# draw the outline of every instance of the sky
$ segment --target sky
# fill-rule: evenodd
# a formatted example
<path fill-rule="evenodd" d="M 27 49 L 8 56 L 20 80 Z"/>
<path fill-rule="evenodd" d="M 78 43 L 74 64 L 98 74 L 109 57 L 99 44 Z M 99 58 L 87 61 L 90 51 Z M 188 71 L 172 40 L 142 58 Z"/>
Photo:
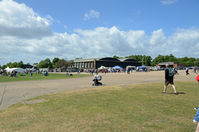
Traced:
<path fill-rule="evenodd" d="M 131 55 L 148 55 L 154 58 L 159 54 L 164 55 L 172 54 L 177 57 L 192 57 L 199 58 L 199 0 L 113 0 L 43 0 L 0 0 L 0 44 L 1 48 L 0 53 L 0 66 L 9 62 L 17 62 L 21 61 L 32 64 L 48 58 L 52 59 L 55 57 L 61 58 L 69 60 L 77 58 L 111 57 L 115 55 L 124 57 Z"/>

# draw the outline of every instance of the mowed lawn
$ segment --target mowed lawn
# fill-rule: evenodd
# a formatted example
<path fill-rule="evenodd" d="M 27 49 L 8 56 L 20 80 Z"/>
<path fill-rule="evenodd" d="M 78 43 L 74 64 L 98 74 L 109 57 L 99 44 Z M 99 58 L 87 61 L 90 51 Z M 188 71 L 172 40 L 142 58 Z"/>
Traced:
<path fill-rule="evenodd" d="M 61 93 L 57 94 L 43 96 L 30 100 L 25 103 L 20 103 L 12 106 L 7 109 L 0 112 L 0 131 L 10 132 L 15 131 L 25 132 L 29 131 L 44 132 L 88 132 L 191 132 L 195 131 L 196 125 L 192 121 L 196 112 L 193 108 L 199 105 L 199 85 L 195 82 L 176 82 L 175 84 L 179 93 L 181 94 L 177 95 L 173 94 L 173 90 L 170 86 L 166 95 L 161 93 L 163 87 L 162 83 L 142 84 L 129 86 L 125 85 L 121 86 L 105 87 L 96 87 L 89 89 L 78 91 Z"/>
<path fill-rule="evenodd" d="M 50 73 L 49 73 L 47 77 L 43 77 L 45 76 L 43 74 L 39 74 L 33 73 L 32 77 L 30 76 L 30 72 L 29 74 L 17 74 L 17 77 L 4 76 L 0 76 L 0 82 L 4 82 L 19 81 L 23 81 L 38 80 L 59 79 L 69 78 L 73 78 L 82 77 L 89 76 L 89 74 L 74 74 L 71 76 L 66 76 L 66 74 Z"/>

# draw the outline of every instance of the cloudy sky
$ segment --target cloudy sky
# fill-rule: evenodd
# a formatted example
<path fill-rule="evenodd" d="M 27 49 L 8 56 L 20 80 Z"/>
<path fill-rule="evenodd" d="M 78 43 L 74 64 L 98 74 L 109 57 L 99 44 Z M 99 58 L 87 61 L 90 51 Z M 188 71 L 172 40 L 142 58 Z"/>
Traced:
<path fill-rule="evenodd" d="M 137 54 L 143 54 L 155 57 L 159 54 L 165 55 L 172 54 L 178 57 L 194 57 L 199 58 L 199 19 L 198 15 L 199 11 L 199 0 L 113 0 L 31 0 L 0 0 L 0 66 L 9 62 L 18 62 L 22 60 L 25 63 L 29 62 L 31 63 L 38 62 L 43 59 L 57 57 L 66 59 L 102 57 L 118 55 L 116 56 L 125 56 Z"/>

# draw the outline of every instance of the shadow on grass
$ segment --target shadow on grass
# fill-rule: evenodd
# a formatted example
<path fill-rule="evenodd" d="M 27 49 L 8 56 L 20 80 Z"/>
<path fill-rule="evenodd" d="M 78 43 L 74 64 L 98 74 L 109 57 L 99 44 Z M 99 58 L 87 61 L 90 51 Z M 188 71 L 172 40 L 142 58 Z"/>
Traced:
<path fill-rule="evenodd" d="M 182 94 L 187 94 L 184 92 L 179 92 L 175 93 L 167 93 L 169 94 L 173 94 L 177 95 Z"/>

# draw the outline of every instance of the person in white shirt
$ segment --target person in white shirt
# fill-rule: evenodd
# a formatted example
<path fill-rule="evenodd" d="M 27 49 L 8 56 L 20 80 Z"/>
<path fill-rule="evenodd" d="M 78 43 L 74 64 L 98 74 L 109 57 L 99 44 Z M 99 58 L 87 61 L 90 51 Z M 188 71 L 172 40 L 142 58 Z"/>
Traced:
<path fill-rule="evenodd" d="M 96 74 L 95 74 L 93 79 L 94 83 L 93 85 L 96 86 L 102 85 L 102 83 L 98 81 L 101 81 L 102 78 L 98 73 L 97 71 Z"/>

